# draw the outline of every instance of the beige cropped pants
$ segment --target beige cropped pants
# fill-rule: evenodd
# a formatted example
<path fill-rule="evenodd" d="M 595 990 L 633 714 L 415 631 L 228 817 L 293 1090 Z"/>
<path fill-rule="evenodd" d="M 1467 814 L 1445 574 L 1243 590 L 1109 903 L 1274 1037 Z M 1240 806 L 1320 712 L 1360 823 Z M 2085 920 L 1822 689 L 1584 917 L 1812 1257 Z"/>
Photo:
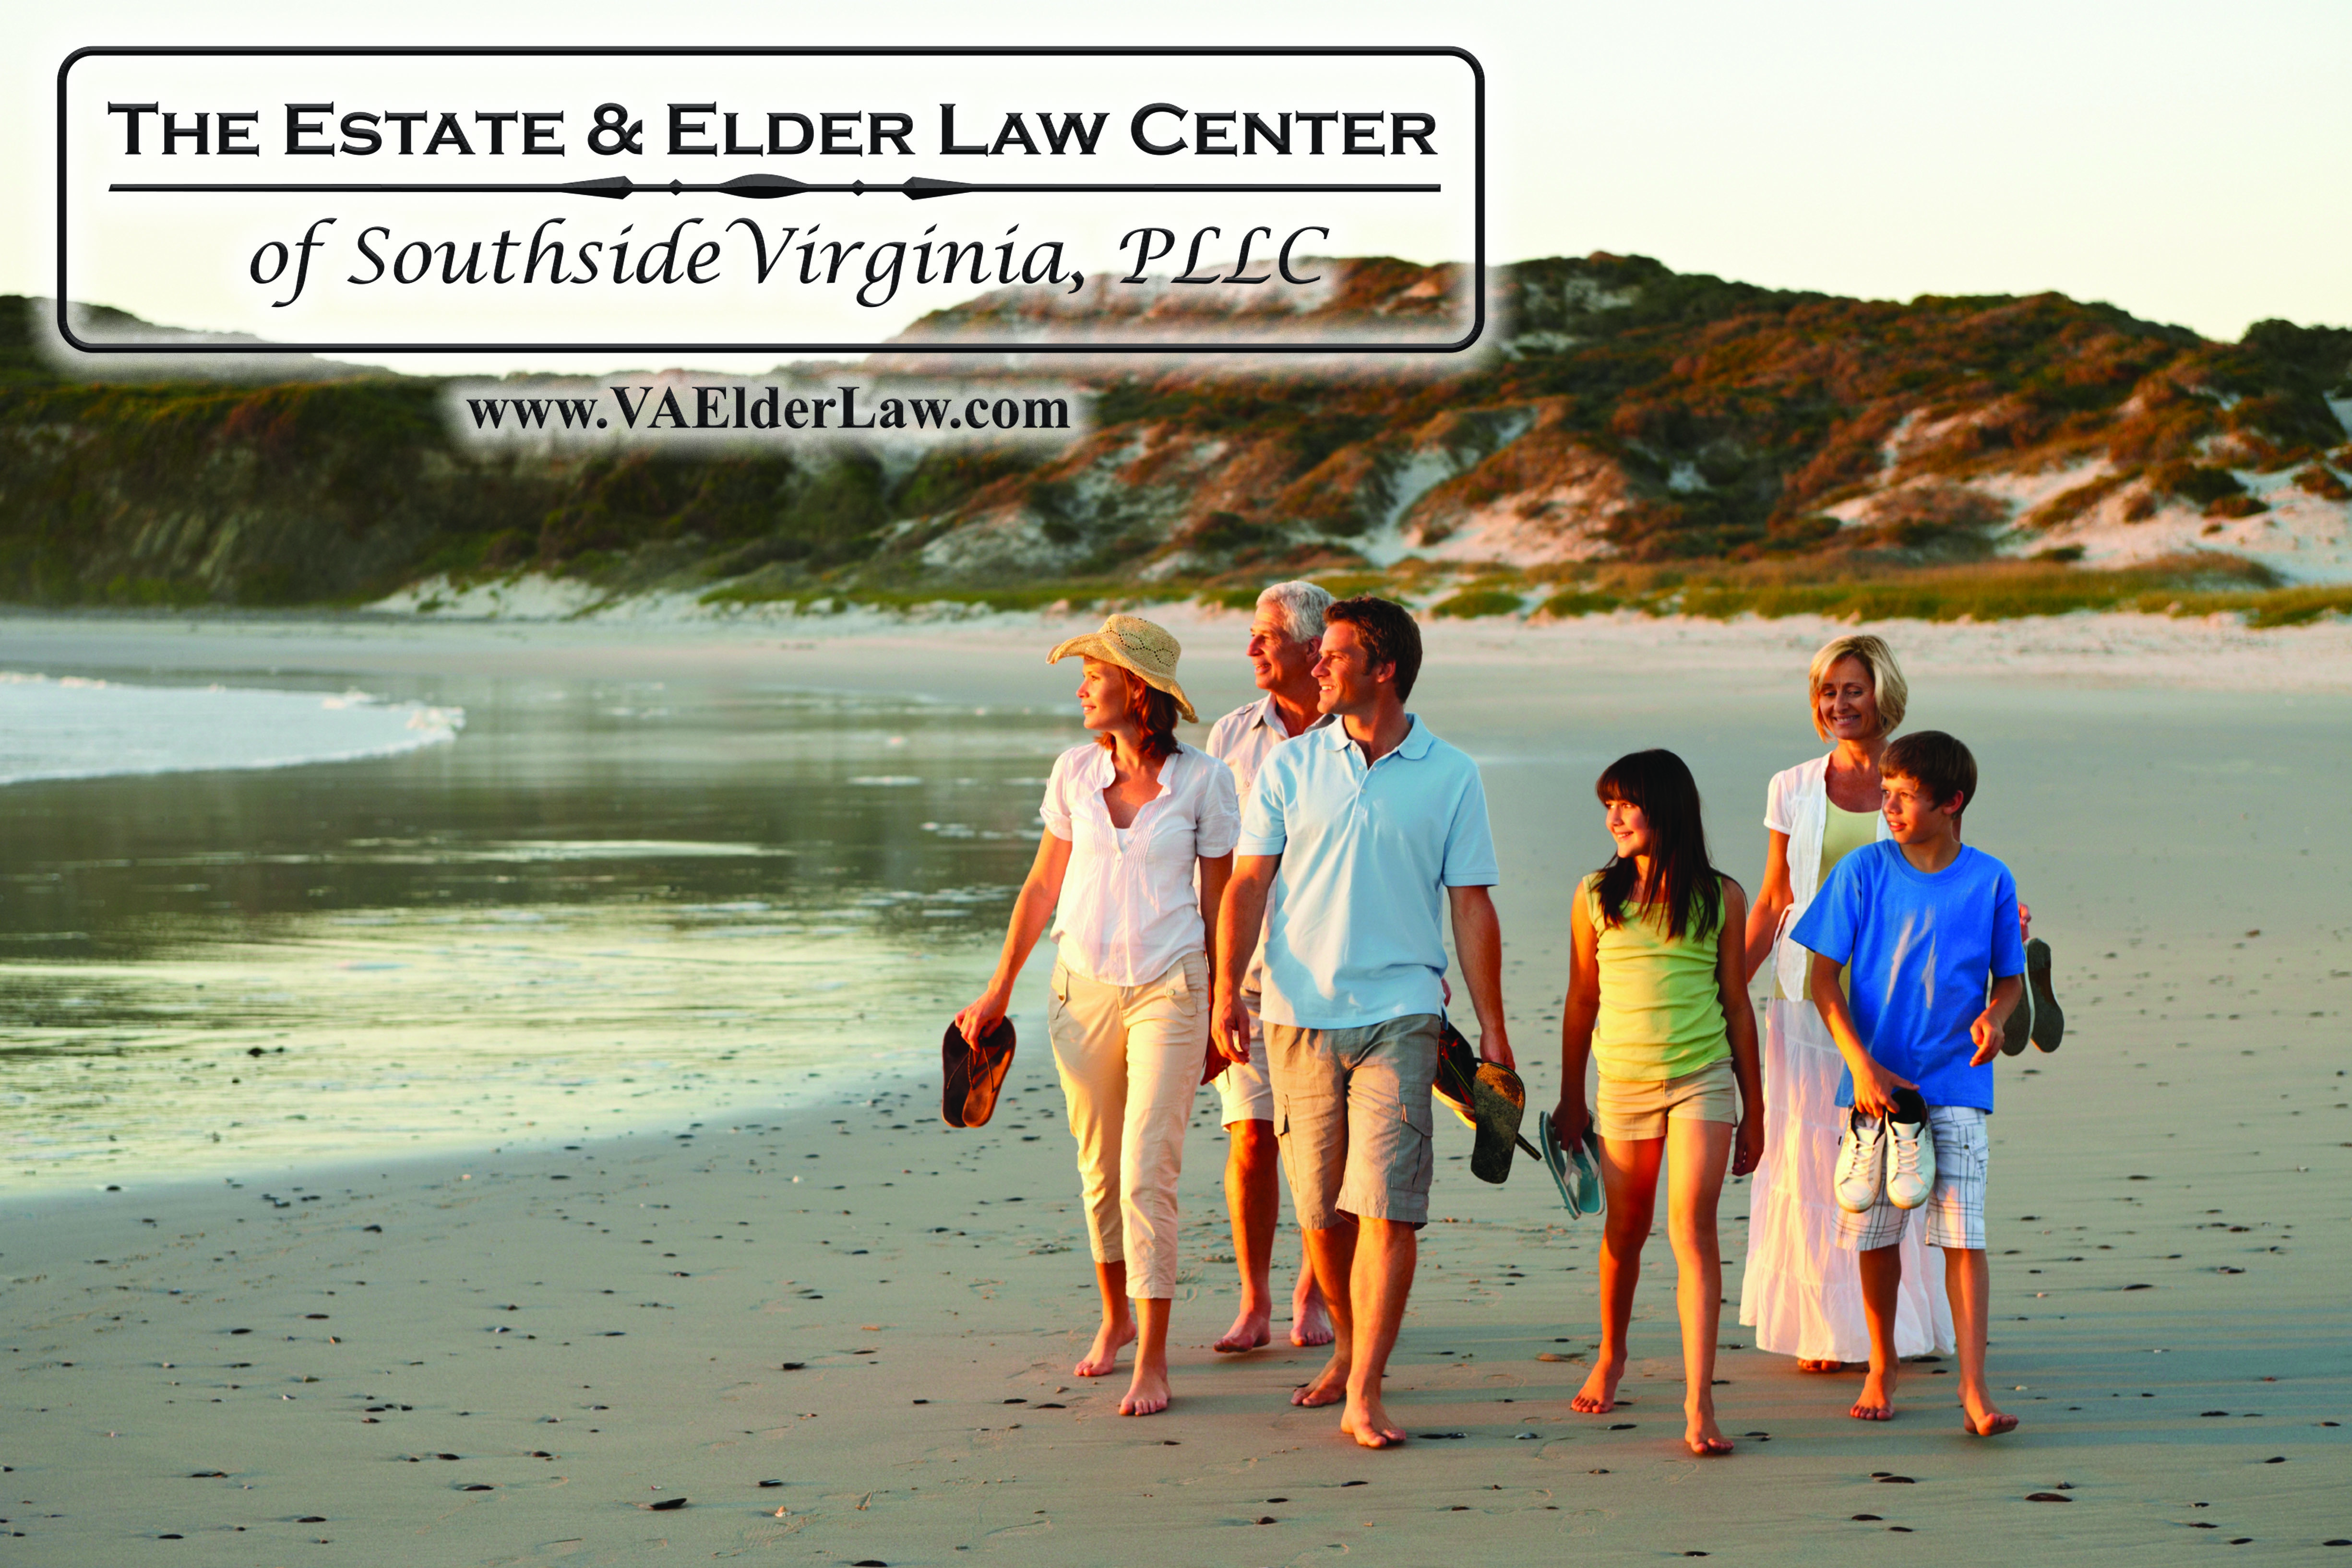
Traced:
<path fill-rule="evenodd" d="M 1206 955 L 1195 952 L 1150 982 L 1123 988 L 1091 979 L 1057 964 L 1049 981 L 1048 1033 L 1066 1097 L 1069 1127 L 1076 1143 L 1093 1259 L 1099 1263 L 1127 1261 L 1129 1297 L 1164 1300 L 1175 1294 L 1178 1247 L 1178 1189 L 1183 1138 L 1206 1055 L 1209 1003 Z"/>

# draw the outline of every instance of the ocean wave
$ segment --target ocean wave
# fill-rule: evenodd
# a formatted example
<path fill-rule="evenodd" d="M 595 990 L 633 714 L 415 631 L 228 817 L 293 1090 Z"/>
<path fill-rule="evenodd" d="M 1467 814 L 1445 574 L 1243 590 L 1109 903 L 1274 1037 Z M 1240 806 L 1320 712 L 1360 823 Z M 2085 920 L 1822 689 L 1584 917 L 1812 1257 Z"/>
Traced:
<path fill-rule="evenodd" d="M 229 686 L 149 686 L 79 677 L 0 671 L 0 785 L 42 780 L 230 769 L 264 769 L 392 757 L 455 740 L 465 721 L 463 708 L 396 701 L 357 690 L 333 694 Z"/>

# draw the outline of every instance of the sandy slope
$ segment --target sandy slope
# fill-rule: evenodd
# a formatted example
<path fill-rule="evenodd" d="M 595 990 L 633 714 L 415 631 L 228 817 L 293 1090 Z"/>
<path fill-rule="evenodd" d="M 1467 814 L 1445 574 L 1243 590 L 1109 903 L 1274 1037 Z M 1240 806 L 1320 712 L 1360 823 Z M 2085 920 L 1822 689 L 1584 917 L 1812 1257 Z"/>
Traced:
<path fill-rule="evenodd" d="M 1538 1171 L 1489 1189 L 1465 1175 L 1466 1133 L 1448 1127 L 1422 1281 L 1393 1370 L 1391 1405 L 1420 1437 L 1401 1454 L 1362 1455 L 1283 1397 L 1315 1362 L 1287 1350 L 1223 1361 L 1204 1349 L 1233 1312 L 1210 1098 L 1192 1138 L 1174 1410 L 1143 1422 L 1113 1414 L 1119 1387 L 1071 1377 L 1091 1303 L 1069 1155 L 1031 981 L 1012 1099 L 985 1133 L 940 1128 L 926 1082 L 881 1082 L 814 1108 L 407 1166 L 373 1163 L 14 1204 L 0 1240 L 0 1327 L 14 1374 L 0 1427 L 11 1556 L 25 1563 L 640 1563 L 665 1550 L 811 1562 L 1236 1563 L 1601 1551 L 1779 1562 L 1877 1548 L 2038 1563 L 2178 1556 L 2221 1542 L 2306 1557 L 2352 1532 L 2352 1364 L 2343 1300 L 2352 1117 L 2342 1050 L 2352 952 L 2342 897 L 2352 846 L 2336 813 L 2351 705 L 2334 643 L 2170 639 L 2128 653 L 2129 626 L 2072 621 L 2027 629 L 1902 629 L 1917 723 L 1951 727 L 1976 744 L 1988 780 L 1969 836 L 2012 862 L 2061 956 L 2074 1027 L 2063 1052 L 2001 1065 L 1991 1194 L 1996 1385 L 2027 1426 L 1994 1445 L 1962 1437 L 1937 1366 L 1912 1367 L 1901 1421 L 1880 1428 L 1844 1418 L 1853 1380 L 1805 1378 L 1751 1349 L 1726 1353 L 1719 1402 L 1742 1452 L 1702 1466 L 1677 1447 L 1679 1376 L 1663 1249 L 1643 1299 L 1630 1410 L 1590 1419 L 1565 1408 L 1592 1343 L 1591 1228 L 1567 1221 Z M 1553 1092 L 1563 888 L 1599 854 L 1591 774 L 1633 744 L 1675 744 L 1701 772 L 1726 864 L 1752 879 L 1763 778 L 1809 749 L 1791 674 L 1806 633 L 1775 628 L 1646 628 L 1639 644 L 1444 631 L 1415 706 L 1482 759 L 1509 874 L 1500 893 L 1516 1040 L 1538 1104 Z M 482 669 L 501 660 L 1057 701 L 1034 628 L 789 639 L 543 629 L 77 623 L 12 624 L 14 665 Z M 1239 676 L 1202 658 L 1201 706 L 1240 700 Z"/>

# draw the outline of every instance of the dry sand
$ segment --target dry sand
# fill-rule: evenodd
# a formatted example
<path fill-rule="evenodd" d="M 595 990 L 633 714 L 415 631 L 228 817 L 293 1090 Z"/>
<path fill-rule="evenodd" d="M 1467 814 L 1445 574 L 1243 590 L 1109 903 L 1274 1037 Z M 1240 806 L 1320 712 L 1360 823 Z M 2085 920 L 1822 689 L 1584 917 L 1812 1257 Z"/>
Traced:
<path fill-rule="evenodd" d="M 2352 1085 L 2345 1047 L 2352 847 L 2340 810 L 2351 700 L 2338 629 L 2301 642 L 2074 620 L 2019 628 L 1895 628 L 1914 676 L 1913 725 L 1952 728 L 1977 747 L 1987 781 L 1969 837 L 2012 863 L 2058 956 L 2072 1027 L 2061 1053 L 2002 1061 L 1991 1182 L 1995 1385 L 2024 1428 L 1992 1443 L 1961 1436 L 1945 1364 L 1907 1367 L 1901 1419 L 1883 1427 L 1845 1418 L 1855 1379 L 1809 1377 L 1746 1347 L 1723 1354 L 1717 1398 L 1738 1454 L 1700 1463 L 1679 1448 L 1679 1369 L 1663 1240 L 1639 1307 L 1631 1407 L 1601 1418 L 1566 1409 L 1593 1342 L 1592 1222 L 1569 1222 L 1538 1170 L 1490 1189 L 1466 1175 L 1467 1133 L 1443 1131 L 1435 1212 L 1389 1397 L 1417 1438 L 1399 1453 L 1364 1454 L 1284 1397 L 1318 1359 L 1286 1347 L 1236 1360 L 1206 1350 L 1234 1311 L 1211 1096 L 1191 1139 L 1171 1411 L 1139 1421 L 1114 1413 L 1123 1381 L 1072 1377 L 1093 1309 L 1070 1155 L 1031 983 L 1008 1102 L 985 1132 L 942 1129 L 929 1081 L 885 1079 L 823 1103 L 590 1143 L 126 1188 L 13 1203 L 0 1235 L 1 1330 L 16 1374 L 0 1431 L 9 1556 L 24 1563 L 639 1563 L 665 1552 L 824 1563 L 1276 1563 L 1591 1550 L 1775 1562 L 1867 1550 L 2040 1563 L 2180 1554 L 2244 1539 L 2255 1553 L 2318 1555 L 2352 1531 L 2352 1350 L 2346 1333 Z M 1700 772 L 1723 860 L 1753 885 L 1764 778 L 1808 752 L 1800 674 L 1811 627 L 1590 630 L 1588 636 L 1441 630 L 1415 707 L 1483 760 L 1508 875 L 1500 894 L 1516 1041 L 1537 1103 L 1556 1092 L 1564 889 L 1601 852 L 1591 777 L 1633 745 L 1674 744 Z M 8 622 L 5 665 L 58 670 L 485 669 L 499 660 L 1035 703 L 1065 695 L 1032 628 L 898 631 L 799 641 L 667 630 L 371 627 L 54 621 Z M 1206 656 L 1238 623 L 1192 623 L 1203 709 L 1246 695 Z"/>

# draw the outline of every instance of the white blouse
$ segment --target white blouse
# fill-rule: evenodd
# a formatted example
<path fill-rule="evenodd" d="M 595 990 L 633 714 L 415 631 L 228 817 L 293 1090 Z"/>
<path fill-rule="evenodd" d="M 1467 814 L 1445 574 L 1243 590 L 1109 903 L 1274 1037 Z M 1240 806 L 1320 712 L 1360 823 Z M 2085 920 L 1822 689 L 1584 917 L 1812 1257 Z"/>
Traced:
<path fill-rule="evenodd" d="M 1827 821 L 1826 778 L 1829 758 L 1827 754 L 1775 774 L 1769 786 L 1765 826 L 1788 836 L 1786 853 L 1792 898 L 1776 930 L 1773 959 L 1781 997 L 1806 998 L 1811 954 L 1787 936 L 1819 891 L 1821 856 Z M 1883 812 L 1878 821 L 1875 836 L 1883 841 L 1890 835 Z"/>
<path fill-rule="evenodd" d="M 1069 969 L 1103 983 L 1126 987 L 1154 981 L 1188 955 L 1206 950 L 1206 936 L 1195 884 L 1196 861 L 1231 854 L 1240 836 L 1239 807 L 1232 772 L 1223 763 L 1183 743 L 1160 764 L 1159 796 L 1144 803 L 1124 832 L 1113 825 L 1102 792 L 1115 781 L 1110 750 L 1091 740 L 1062 753 L 1054 765 L 1039 810 L 1046 829 L 1073 846 L 1050 933 Z"/>

